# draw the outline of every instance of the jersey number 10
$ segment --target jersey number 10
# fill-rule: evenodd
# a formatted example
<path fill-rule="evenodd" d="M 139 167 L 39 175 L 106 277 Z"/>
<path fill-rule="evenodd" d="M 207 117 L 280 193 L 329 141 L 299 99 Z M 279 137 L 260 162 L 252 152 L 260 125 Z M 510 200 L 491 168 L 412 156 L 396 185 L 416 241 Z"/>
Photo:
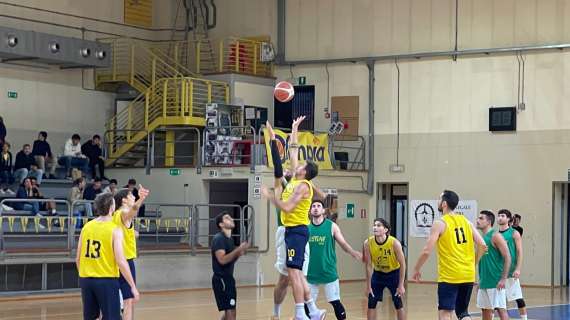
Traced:
<path fill-rule="evenodd" d="M 460 244 L 467 243 L 467 242 L 464 231 L 462 227 L 458 228 L 454 228 L 455 232 L 457 244 Z M 463 239 L 460 239 L 460 232 L 461 234 L 461 238 Z"/>

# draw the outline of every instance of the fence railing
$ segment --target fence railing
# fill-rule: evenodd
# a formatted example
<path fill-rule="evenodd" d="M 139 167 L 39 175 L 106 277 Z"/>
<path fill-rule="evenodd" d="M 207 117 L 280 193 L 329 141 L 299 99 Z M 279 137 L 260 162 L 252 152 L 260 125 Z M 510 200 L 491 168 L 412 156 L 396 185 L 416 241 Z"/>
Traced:
<path fill-rule="evenodd" d="M 65 200 L 41 199 L 3 199 L 0 203 L 0 259 L 13 255 L 28 255 L 32 256 L 52 254 L 68 256 L 74 256 L 81 229 L 88 221 L 97 218 L 93 211 L 93 201 L 79 200 L 72 202 Z M 218 231 L 214 221 L 215 215 L 222 210 L 226 210 L 234 217 L 236 224 L 234 237 L 236 241 L 254 240 L 255 208 L 249 205 L 243 206 L 227 204 L 149 203 L 143 204 L 146 206 L 145 215 L 134 218 L 134 225 L 138 233 L 137 245 L 140 252 L 144 253 L 153 252 L 187 252 L 193 254 L 208 252 L 210 240 Z M 58 211 L 58 215 L 32 215 L 31 211 L 23 210 L 4 210 L 5 206 L 16 204 L 48 203 L 54 202 L 66 208 Z"/>

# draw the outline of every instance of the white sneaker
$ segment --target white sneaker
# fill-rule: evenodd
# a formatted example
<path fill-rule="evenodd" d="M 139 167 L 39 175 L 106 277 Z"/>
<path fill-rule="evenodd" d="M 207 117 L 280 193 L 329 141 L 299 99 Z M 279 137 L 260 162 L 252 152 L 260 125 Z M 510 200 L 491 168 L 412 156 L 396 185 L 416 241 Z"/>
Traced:
<path fill-rule="evenodd" d="M 6 193 L 4 190 L 0 189 L 0 195 L 5 195 Z"/>
<path fill-rule="evenodd" d="M 317 313 L 311 316 L 310 320 L 324 320 L 326 317 L 326 312 L 328 312 L 324 309 L 319 309 Z"/>
<path fill-rule="evenodd" d="M 16 193 L 10 189 L 6 189 L 4 190 L 5 194 L 13 196 L 14 195 L 16 195 Z"/>

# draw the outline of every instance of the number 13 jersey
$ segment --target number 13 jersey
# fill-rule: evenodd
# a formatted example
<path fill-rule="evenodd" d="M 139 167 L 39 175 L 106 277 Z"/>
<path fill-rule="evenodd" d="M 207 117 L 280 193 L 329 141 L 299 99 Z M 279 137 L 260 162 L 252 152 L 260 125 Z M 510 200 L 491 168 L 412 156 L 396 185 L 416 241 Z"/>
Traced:
<path fill-rule="evenodd" d="M 463 215 L 453 214 L 445 214 L 442 219 L 446 226 L 445 231 L 441 234 L 437 244 L 438 250 L 438 282 L 453 283 L 471 283 L 475 281 L 475 245 L 473 241 L 472 227 L 469 222 Z"/>
<path fill-rule="evenodd" d="M 79 276 L 82 278 L 119 278 L 119 269 L 114 257 L 113 240 L 113 231 L 118 227 L 112 220 L 106 221 L 91 220 L 83 228 L 81 236 L 81 250 L 79 268 Z"/>

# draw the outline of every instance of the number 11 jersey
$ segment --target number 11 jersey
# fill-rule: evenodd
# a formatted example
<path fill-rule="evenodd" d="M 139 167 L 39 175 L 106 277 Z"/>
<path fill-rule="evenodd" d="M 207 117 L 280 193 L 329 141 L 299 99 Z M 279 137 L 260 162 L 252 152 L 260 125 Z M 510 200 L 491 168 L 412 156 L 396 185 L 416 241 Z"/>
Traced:
<path fill-rule="evenodd" d="M 445 230 L 440 236 L 438 240 L 438 282 L 442 282 L 455 284 L 462 283 L 473 283 L 475 280 L 475 245 L 473 239 L 472 228 L 469 222 L 463 215 L 455 214 L 445 214 L 442 219 L 446 226 Z"/>
<path fill-rule="evenodd" d="M 118 226 L 111 220 L 105 221 L 91 220 L 83 228 L 81 236 L 81 250 L 79 268 L 79 276 L 82 278 L 119 278 L 119 269 L 114 257 L 113 240 L 113 232 Z"/>

